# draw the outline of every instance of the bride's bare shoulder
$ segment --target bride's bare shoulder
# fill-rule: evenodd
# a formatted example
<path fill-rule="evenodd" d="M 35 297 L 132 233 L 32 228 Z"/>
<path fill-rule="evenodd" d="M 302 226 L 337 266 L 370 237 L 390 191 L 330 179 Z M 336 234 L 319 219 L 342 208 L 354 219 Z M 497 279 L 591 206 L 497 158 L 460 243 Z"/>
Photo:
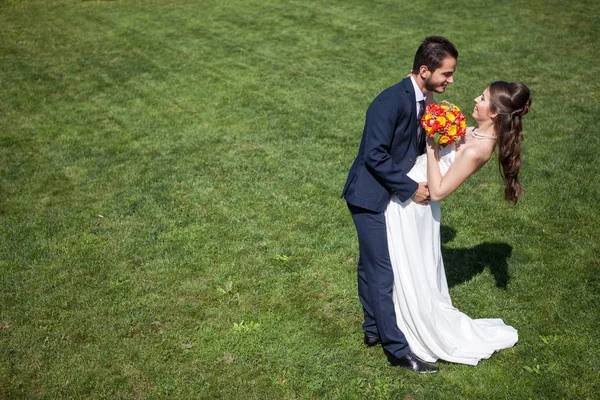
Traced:
<path fill-rule="evenodd" d="M 490 158 L 493 151 L 493 146 L 484 146 L 474 142 L 470 141 L 469 143 L 463 143 L 458 152 L 457 150 L 457 157 L 463 158 L 481 165 L 485 164 Z"/>

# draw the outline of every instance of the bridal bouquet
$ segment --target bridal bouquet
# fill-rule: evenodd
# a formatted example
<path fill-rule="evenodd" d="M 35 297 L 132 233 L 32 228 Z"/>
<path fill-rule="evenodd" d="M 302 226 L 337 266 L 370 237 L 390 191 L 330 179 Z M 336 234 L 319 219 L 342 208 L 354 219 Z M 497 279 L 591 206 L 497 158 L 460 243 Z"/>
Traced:
<path fill-rule="evenodd" d="M 430 104 L 426 109 L 421 119 L 421 123 L 427 135 L 433 138 L 435 142 L 439 144 L 443 147 L 461 138 L 466 132 L 466 117 L 458 107 L 448 102 Z"/>

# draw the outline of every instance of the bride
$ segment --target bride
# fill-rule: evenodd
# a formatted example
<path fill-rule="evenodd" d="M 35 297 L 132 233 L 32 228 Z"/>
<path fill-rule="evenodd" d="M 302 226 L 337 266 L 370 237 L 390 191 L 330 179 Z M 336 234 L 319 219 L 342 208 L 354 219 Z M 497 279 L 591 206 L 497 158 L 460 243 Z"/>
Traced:
<path fill-rule="evenodd" d="M 410 199 L 403 203 L 394 195 L 385 212 L 390 257 L 394 275 L 394 289 L 393 298 L 398 326 L 407 338 L 411 351 L 425 361 L 434 362 L 440 359 L 456 363 L 475 365 L 498 350 L 512 347 L 518 340 L 517 330 L 498 319 L 472 319 L 453 307 L 449 294 L 441 252 L 440 229 L 440 208 L 439 201 L 451 194 L 471 175 L 481 168 L 490 158 L 497 145 L 502 176 L 505 184 L 505 198 L 515 204 L 522 193 L 518 177 L 520 165 L 520 145 L 522 138 L 521 118 L 528 112 L 531 101 L 529 89 L 523 83 L 498 81 L 491 84 L 475 101 L 473 116 L 479 126 L 469 129 L 461 141 L 441 148 L 429 138 L 426 153 L 418 158 L 415 165 L 408 174 L 411 179 L 417 182 L 427 181 L 431 202 L 427 205 L 421 205 Z"/>

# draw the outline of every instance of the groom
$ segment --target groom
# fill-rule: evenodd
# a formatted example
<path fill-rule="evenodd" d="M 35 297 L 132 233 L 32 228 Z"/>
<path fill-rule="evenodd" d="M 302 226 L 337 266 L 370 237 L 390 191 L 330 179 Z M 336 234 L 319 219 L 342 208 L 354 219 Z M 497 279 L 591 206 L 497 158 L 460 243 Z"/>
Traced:
<path fill-rule="evenodd" d="M 365 124 L 358 154 L 350 170 L 342 195 L 346 200 L 357 230 L 359 245 L 358 278 L 358 291 L 364 314 L 364 343 L 370 347 L 381 343 L 391 365 L 408 368 L 419 373 L 437 373 L 437 367 L 418 358 L 412 353 L 404 335 L 398 328 L 392 296 L 394 278 L 388 250 L 385 216 L 384 212 L 393 194 L 403 202 L 411 198 L 418 203 L 427 205 L 429 194 L 426 182 L 417 183 L 406 176 L 415 163 L 416 157 L 425 151 L 425 134 L 419 134 L 419 116 L 423 111 L 426 96 L 432 92 L 443 93 L 447 85 L 452 84 L 458 56 L 455 46 L 443 36 L 426 37 L 415 54 L 411 75 L 378 95 L 367 110 Z"/>

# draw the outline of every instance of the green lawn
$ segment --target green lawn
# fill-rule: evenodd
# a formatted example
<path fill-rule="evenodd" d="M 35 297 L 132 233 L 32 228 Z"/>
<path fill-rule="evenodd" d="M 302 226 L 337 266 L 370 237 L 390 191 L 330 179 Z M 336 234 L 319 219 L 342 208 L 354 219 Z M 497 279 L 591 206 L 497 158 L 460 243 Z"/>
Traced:
<path fill-rule="evenodd" d="M 600 391 L 600 247 L 598 237 L 600 195 L 598 58 L 600 5 L 595 1 L 375 1 L 228 1 L 1 1 L 0 11 L 0 398 L 246 399 L 594 399 Z M 407 75 L 420 40 L 431 34 L 445 34 L 461 52 L 455 82 L 442 97 L 471 112 L 473 99 L 493 80 L 520 80 L 533 89 L 532 111 L 525 118 L 524 166 L 520 175 L 527 194 L 516 207 L 505 202 L 497 165 L 491 162 L 442 204 L 444 253 L 454 305 L 474 317 L 499 317 L 519 329 L 520 343 L 473 367 L 440 362 L 441 373 L 427 377 L 389 366 L 380 348 L 366 349 L 362 343 L 362 314 L 356 291 L 357 240 L 352 220 L 339 194 L 359 145 L 366 108 L 379 92 Z"/>

